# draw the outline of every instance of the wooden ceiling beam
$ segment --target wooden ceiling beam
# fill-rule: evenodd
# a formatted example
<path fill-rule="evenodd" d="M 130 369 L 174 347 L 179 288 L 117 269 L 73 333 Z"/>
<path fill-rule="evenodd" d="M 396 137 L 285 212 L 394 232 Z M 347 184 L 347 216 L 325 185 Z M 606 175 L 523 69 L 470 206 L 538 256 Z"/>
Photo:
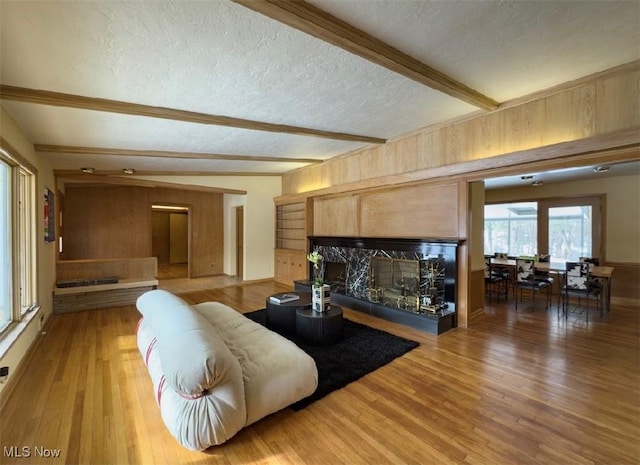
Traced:
<path fill-rule="evenodd" d="M 383 144 L 387 140 L 380 138 L 286 125 L 195 112 L 98 98 L 4 85 L 0 85 L 0 99 L 22 102 L 106 112 L 173 120 L 192 123 L 223 126 L 251 130 L 307 136 L 352 142 L 359 142 L 375 144 Z"/>
<path fill-rule="evenodd" d="M 56 175 L 56 179 L 66 184 L 77 185 L 101 185 L 105 184 L 114 185 L 122 185 L 153 188 L 166 188 L 206 192 L 242 195 L 248 193 L 244 190 L 223 188 L 186 184 L 182 184 L 159 181 L 131 178 L 93 174 L 87 174 L 63 175 Z"/>
<path fill-rule="evenodd" d="M 459 82 L 439 71 L 423 63 L 344 21 L 310 4 L 300 0 L 232 0 L 234 2 L 345 50 L 436 90 L 485 110 L 493 110 L 500 106 L 498 102 Z"/>
<path fill-rule="evenodd" d="M 93 175 L 102 176 L 112 176 L 126 179 L 130 176 L 282 176 L 282 173 L 264 172 L 244 172 L 236 171 L 232 172 L 224 171 L 192 171 L 182 170 L 178 171 L 174 170 L 169 171 L 165 170 L 135 170 L 134 175 L 126 175 L 120 170 L 95 170 Z M 82 177 L 86 175 L 78 170 L 53 170 L 56 176 L 68 178 L 71 177 Z"/>
<path fill-rule="evenodd" d="M 269 157 L 242 155 L 230 155 L 206 153 L 147 150 L 141 150 L 119 149 L 95 147 L 70 146 L 39 144 L 35 144 L 34 148 L 37 152 L 50 153 L 59 153 L 77 155 L 94 155 L 117 156 L 152 157 L 182 159 L 196 159 L 215 160 L 238 161 L 261 162 L 300 163 L 311 164 L 322 164 L 323 160 L 304 158 Z"/>

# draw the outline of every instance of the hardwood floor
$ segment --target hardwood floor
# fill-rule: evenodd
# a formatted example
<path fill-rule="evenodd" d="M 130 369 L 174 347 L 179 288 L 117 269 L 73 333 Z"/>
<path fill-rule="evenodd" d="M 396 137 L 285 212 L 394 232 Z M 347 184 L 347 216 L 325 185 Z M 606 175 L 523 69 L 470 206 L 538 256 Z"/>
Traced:
<path fill-rule="evenodd" d="M 487 308 L 487 317 L 472 329 L 455 329 L 438 337 L 347 310 L 346 317 L 420 342 L 421 346 L 376 371 L 300 411 L 285 409 L 241 431 L 227 443 L 199 453 L 183 449 L 167 432 L 154 399 L 151 382 L 135 343 L 135 328 L 139 315 L 134 306 L 52 315 L 18 385 L 0 415 L 1 463 L 138 464 L 488 464 L 637 464 L 640 457 L 640 308 L 614 307 L 609 323 L 595 321 L 587 324 L 577 316 L 558 321 L 554 310 L 517 311 L 502 303 Z M 244 312 L 264 307 L 265 296 L 289 289 L 270 281 L 183 293 L 189 303 L 217 299 Z M 59 459 L 35 456 L 35 448 L 61 449 Z M 10 457 L 9 447 L 31 447 L 29 459 Z"/>

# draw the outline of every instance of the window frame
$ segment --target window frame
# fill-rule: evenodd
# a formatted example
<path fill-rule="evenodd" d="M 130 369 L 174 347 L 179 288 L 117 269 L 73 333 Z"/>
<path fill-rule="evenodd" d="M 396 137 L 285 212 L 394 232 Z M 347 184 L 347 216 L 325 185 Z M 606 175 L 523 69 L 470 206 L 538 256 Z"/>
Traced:
<path fill-rule="evenodd" d="M 8 230 L 10 248 L 11 272 L 9 289 L 11 305 L 8 323 L 0 328 L 0 339 L 16 324 L 23 320 L 27 313 L 37 307 L 38 295 L 37 254 L 37 240 L 38 222 L 37 215 L 39 202 L 37 200 L 37 169 L 0 138 L 0 159 L 9 169 L 9 212 L 8 217 L 10 224 Z"/>
<path fill-rule="evenodd" d="M 503 199 L 499 201 L 488 202 L 484 205 L 496 205 L 514 203 L 537 202 L 537 244 L 538 254 L 547 254 L 549 249 L 549 209 L 558 207 L 591 206 L 592 212 L 592 251 L 591 256 L 599 258 L 601 263 L 605 263 L 606 259 L 604 252 L 604 236 L 603 238 L 605 213 L 604 212 L 606 195 L 584 195 L 528 199 Z M 485 254 L 492 254 L 499 251 L 485 251 Z"/>

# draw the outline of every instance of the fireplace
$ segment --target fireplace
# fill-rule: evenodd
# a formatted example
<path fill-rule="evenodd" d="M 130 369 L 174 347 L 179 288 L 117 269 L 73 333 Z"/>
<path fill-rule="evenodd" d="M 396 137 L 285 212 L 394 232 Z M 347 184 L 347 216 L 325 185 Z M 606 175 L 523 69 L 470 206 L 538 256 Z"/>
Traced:
<path fill-rule="evenodd" d="M 324 279 L 331 287 L 331 298 L 334 303 L 383 318 L 438 334 L 456 326 L 455 308 L 456 257 L 458 242 L 433 239 L 394 239 L 327 237 L 309 237 L 311 250 L 316 250 L 324 257 Z M 311 283 L 299 281 L 295 284 L 298 290 L 307 289 Z"/>

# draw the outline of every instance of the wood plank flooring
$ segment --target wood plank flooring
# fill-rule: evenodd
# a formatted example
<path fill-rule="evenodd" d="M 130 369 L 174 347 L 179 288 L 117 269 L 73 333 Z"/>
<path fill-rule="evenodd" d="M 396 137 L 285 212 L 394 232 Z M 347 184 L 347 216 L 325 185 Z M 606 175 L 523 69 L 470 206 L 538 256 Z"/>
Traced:
<path fill-rule="evenodd" d="M 140 315 L 133 306 L 51 316 L 34 354 L 0 416 L 0 463 L 14 464 L 324 464 L 638 464 L 640 457 L 640 308 L 614 307 L 609 323 L 597 321 L 587 324 L 575 314 L 566 325 L 552 310 L 518 311 L 506 304 L 493 304 L 482 322 L 470 329 L 455 329 L 438 337 L 345 309 L 346 317 L 421 342 L 420 347 L 297 413 L 287 408 L 241 431 L 227 443 L 199 453 L 183 449 L 167 432 L 154 399 L 152 385 L 135 343 L 135 327 Z M 185 293 L 188 302 L 218 300 L 245 312 L 264 307 L 265 296 L 290 289 L 272 281 Z M 37 457 L 35 447 L 60 450 L 60 458 Z M 30 458 L 9 457 L 25 447 L 30 448 Z"/>

